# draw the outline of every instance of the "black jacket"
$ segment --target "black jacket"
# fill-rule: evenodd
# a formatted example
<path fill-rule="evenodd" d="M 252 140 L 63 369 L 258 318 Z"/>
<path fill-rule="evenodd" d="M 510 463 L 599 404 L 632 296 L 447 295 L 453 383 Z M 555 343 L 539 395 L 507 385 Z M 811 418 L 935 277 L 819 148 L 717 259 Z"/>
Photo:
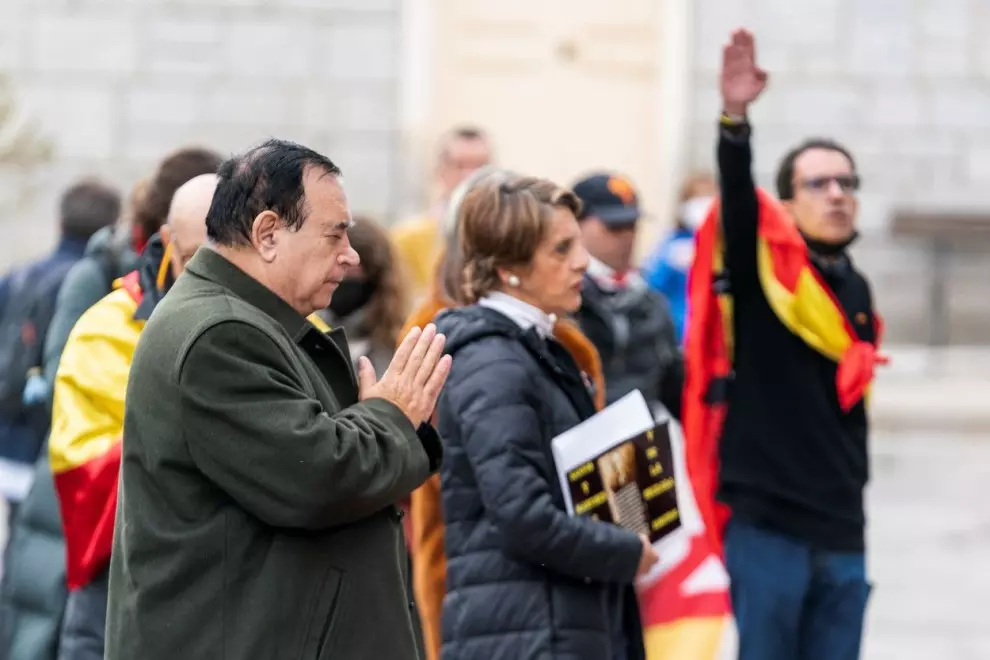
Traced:
<path fill-rule="evenodd" d="M 752 155 L 747 131 L 735 136 L 723 134 L 718 150 L 729 283 L 733 300 L 733 330 L 735 338 L 734 376 L 720 450 L 721 472 L 720 498 L 728 504 L 734 514 L 830 551 L 855 551 L 864 549 L 863 490 L 868 478 L 867 419 L 862 401 L 846 414 L 839 407 L 836 386 L 837 364 L 813 349 L 784 326 L 770 307 L 757 276 L 757 200 L 751 170 Z M 810 261 L 820 270 L 862 340 L 874 340 L 871 288 L 845 253 L 826 264 L 812 252 Z"/>
<path fill-rule="evenodd" d="M 619 527 L 568 516 L 551 457 L 550 440 L 594 413 L 594 404 L 570 355 L 558 343 L 540 338 L 533 329 L 525 332 L 501 313 L 478 306 L 446 311 L 436 318 L 439 330 L 447 335 L 447 351 L 455 356 L 452 371 L 438 405 L 438 425 L 445 443 L 445 462 L 441 475 L 444 518 L 446 527 L 447 589 L 442 616 L 443 660 L 523 660 L 552 658 L 612 660 L 614 640 L 628 640 L 631 646 L 625 658 L 643 658 L 639 615 L 631 585 L 642 553 L 638 536 Z"/>
<path fill-rule="evenodd" d="M 614 292 L 604 290 L 587 274 L 584 279 L 581 307 L 577 315 L 578 325 L 600 353 L 605 378 L 608 403 L 612 403 L 634 390 L 639 389 L 648 403 L 661 402 L 675 418 L 680 419 L 681 397 L 684 380 L 684 362 L 677 340 L 675 326 L 666 300 L 647 286 L 633 287 Z"/>

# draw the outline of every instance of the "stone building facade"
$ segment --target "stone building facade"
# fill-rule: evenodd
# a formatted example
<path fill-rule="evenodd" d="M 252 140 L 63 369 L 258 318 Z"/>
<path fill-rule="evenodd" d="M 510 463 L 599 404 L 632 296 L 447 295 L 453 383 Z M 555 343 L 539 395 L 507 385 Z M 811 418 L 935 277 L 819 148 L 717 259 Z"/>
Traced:
<path fill-rule="evenodd" d="M 343 167 L 356 208 L 383 218 L 395 210 L 399 148 L 397 84 L 400 0 L 302 0 L 273 2 L 216 0 L 134 2 L 130 1 L 6 0 L 0 7 L 0 70 L 12 75 L 20 103 L 29 108 L 55 143 L 56 159 L 50 166 L 27 175 L 4 168 L 3 187 L 21 184 L 28 175 L 34 183 L 30 197 L 18 200 L 4 221 L 10 239 L 0 244 L 0 260 L 8 263 L 47 248 L 54 233 L 54 203 L 60 189 L 74 177 L 94 171 L 127 188 L 168 151 L 183 144 L 206 144 L 229 154 L 273 136 L 297 140 L 331 155 Z"/>
<path fill-rule="evenodd" d="M 990 3 L 960 0 L 614 0 L 608 13 L 598 0 L 298 0 L 5 0 L 0 7 L 0 72 L 10 75 L 19 103 L 33 114 L 56 148 L 53 162 L 30 171 L 0 164 L 0 212 L 7 239 L 0 243 L 0 264 L 10 264 L 46 250 L 54 234 L 54 202 L 61 187 L 83 173 L 100 173 L 126 189 L 172 147 L 199 142 L 231 153 L 273 135 L 302 141 L 332 156 L 343 168 L 354 208 L 389 222 L 422 202 L 430 144 L 444 122 L 477 120 L 475 110 L 505 102 L 505 111 L 490 112 L 506 164 L 524 170 L 529 162 L 562 179 L 599 164 L 621 168 L 624 153 L 657 217 L 657 230 L 669 221 L 674 183 L 686 169 L 711 168 L 720 48 L 732 26 L 747 25 L 758 34 L 760 59 L 772 74 L 770 91 L 754 110 L 759 180 L 769 186 L 775 163 L 788 146 L 808 135 L 832 135 L 855 151 L 864 180 L 862 262 L 877 280 L 878 294 L 908 328 L 924 321 L 925 250 L 891 242 L 885 233 L 892 211 L 908 207 L 985 209 L 990 164 Z M 597 120 L 609 111 L 608 98 L 587 102 L 593 66 L 604 81 L 641 81 L 638 93 L 629 82 L 613 104 L 656 103 L 657 112 L 608 113 L 607 130 Z M 990 276 L 983 260 L 959 257 L 953 288 L 961 310 L 976 304 L 974 283 Z M 480 75 L 495 76 L 511 65 L 530 73 L 552 65 L 557 74 L 526 83 L 503 76 L 500 88 L 473 83 Z M 454 80 L 450 60 L 466 50 L 469 45 L 478 66 L 461 65 Z M 485 96 L 484 104 L 462 102 L 465 92 Z M 526 116 L 542 117 L 538 130 L 522 124 Z M 551 99 L 566 110 L 544 111 Z M 607 154 L 602 163 L 589 162 L 593 153 Z M 595 133 L 612 132 L 612 143 Z M 577 62 L 567 70 L 560 58 Z"/>

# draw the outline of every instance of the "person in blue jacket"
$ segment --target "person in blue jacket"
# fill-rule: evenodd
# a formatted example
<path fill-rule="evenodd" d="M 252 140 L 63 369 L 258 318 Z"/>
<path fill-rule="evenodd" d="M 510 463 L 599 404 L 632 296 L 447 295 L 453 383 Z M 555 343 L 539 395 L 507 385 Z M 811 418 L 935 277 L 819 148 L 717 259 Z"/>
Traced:
<path fill-rule="evenodd" d="M 704 219 L 717 191 L 717 184 L 713 176 L 707 173 L 697 173 L 688 177 L 681 189 L 676 225 L 663 239 L 643 264 L 643 276 L 651 287 L 666 297 L 675 323 L 678 341 L 683 343 L 687 318 L 687 279 L 694 255 L 694 233 Z"/>

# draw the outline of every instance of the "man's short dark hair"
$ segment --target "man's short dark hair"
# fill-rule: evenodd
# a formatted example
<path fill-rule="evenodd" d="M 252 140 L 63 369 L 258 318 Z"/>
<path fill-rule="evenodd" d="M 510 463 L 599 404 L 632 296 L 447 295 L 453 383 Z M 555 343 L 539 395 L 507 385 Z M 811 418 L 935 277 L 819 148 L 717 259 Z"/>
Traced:
<path fill-rule="evenodd" d="M 250 244 L 253 221 L 263 211 L 270 210 L 279 215 L 290 229 L 297 230 L 302 226 L 308 214 L 303 187 L 303 177 L 307 168 L 316 167 L 331 176 L 341 176 L 341 170 L 328 158 L 311 149 L 289 141 L 272 139 L 242 154 L 226 161 L 218 168 L 219 181 L 206 220 L 208 237 L 218 245 Z"/>
<path fill-rule="evenodd" d="M 70 186 L 61 196 L 59 210 L 61 232 L 65 235 L 88 239 L 101 228 L 116 222 L 120 214 L 122 203 L 119 191 L 105 183 L 94 179 L 84 179 Z"/>
<path fill-rule="evenodd" d="M 446 131 L 438 142 L 437 151 L 438 158 L 442 160 L 446 158 L 448 149 L 451 143 L 457 140 L 487 140 L 487 133 L 479 127 L 471 125 L 458 125 Z"/>
<path fill-rule="evenodd" d="M 484 139 L 486 136 L 485 132 L 479 127 L 466 125 L 464 126 L 458 126 L 452 129 L 450 133 L 450 137 L 456 139 L 464 139 L 468 140 L 477 139 Z"/>
<path fill-rule="evenodd" d="M 839 152 L 849 160 L 853 173 L 857 170 L 855 161 L 848 149 L 832 139 L 824 138 L 810 138 L 795 147 L 786 154 L 781 161 L 776 178 L 777 197 L 782 200 L 792 200 L 795 194 L 794 183 L 794 172 L 796 159 L 805 152 L 812 149 L 821 149 Z"/>
<path fill-rule="evenodd" d="M 134 209 L 134 223 L 139 227 L 145 241 L 159 230 L 166 220 L 172 199 L 177 189 L 190 180 L 204 174 L 216 173 L 223 158 L 218 152 L 201 147 L 185 147 L 172 152 L 163 159 L 149 183 L 145 193 Z"/>

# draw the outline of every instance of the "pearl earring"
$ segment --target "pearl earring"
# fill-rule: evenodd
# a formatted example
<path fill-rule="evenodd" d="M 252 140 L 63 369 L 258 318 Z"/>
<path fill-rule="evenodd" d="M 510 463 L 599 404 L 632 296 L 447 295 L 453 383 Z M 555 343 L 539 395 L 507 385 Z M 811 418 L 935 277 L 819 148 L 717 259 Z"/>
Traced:
<path fill-rule="evenodd" d="M 520 279 L 515 274 L 509 275 L 507 282 L 510 286 L 514 287 L 518 287 L 520 284 Z"/>

